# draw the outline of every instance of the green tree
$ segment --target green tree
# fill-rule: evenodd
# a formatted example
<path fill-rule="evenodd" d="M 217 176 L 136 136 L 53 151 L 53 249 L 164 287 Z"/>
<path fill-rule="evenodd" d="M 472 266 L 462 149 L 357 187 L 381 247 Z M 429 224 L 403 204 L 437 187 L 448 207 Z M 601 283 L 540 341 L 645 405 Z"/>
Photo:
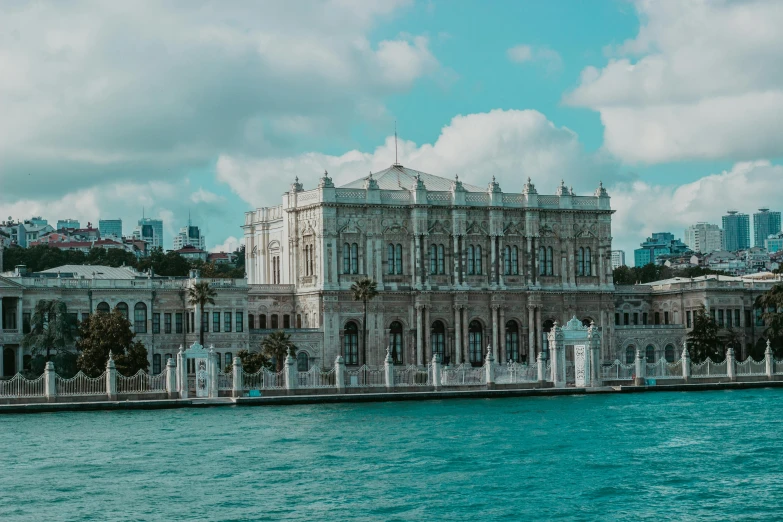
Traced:
<path fill-rule="evenodd" d="M 724 356 L 718 325 L 706 312 L 704 308 L 694 311 L 693 322 L 693 328 L 687 335 L 687 339 L 689 351 L 692 361 L 696 363 L 701 363 L 709 357 L 716 362 L 723 360 Z"/>
<path fill-rule="evenodd" d="M 147 358 L 147 350 L 141 342 L 134 340 L 136 334 L 132 331 L 130 322 L 119 310 L 115 309 L 108 313 L 100 312 L 88 316 L 81 324 L 79 328 L 79 339 L 76 344 L 79 355 L 77 361 L 77 367 L 89 376 L 98 376 L 105 370 L 110 351 L 112 352 L 116 367 L 121 374 L 128 376 L 134 375 L 139 369 L 147 370 L 149 366 Z"/>
<path fill-rule="evenodd" d="M 199 317 L 203 318 L 206 305 L 209 304 L 215 305 L 214 299 L 217 295 L 217 293 L 206 281 L 202 281 L 196 283 L 188 289 L 188 302 L 197 309 L 197 313 L 202 315 Z M 200 343 L 204 347 L 204 335 L 205 325 L 201 324 L 199 335 Z"/>
<path fill-rule="evenodd" d="M 763 294 L 757 297 L 753 307 L 762 312 L 761 316 L 765 325 L 764 336 L 768 339 L 775 358 L 779 358 L 783 357 L 783 312 L 783 285 L 776 285 Z"/>
<path fill-rule="evenodd" d="M 267 359 L 275 359 L 277 371 L 280 371 L 283 367 L 285 359 L 290 350 L 291 356 L 295 356 L 297 348 L 291 341 L 290 336 L 283 331 L 276 331 L 268 335 L 261 343 L 262 353 Z"/>
<path fill-rule="evenodd" d="M 351 287 L 352 295 L 354 300 L 363 302 L 363 342 L 362 347 L 363 359 L 366 363 L 367 316 L 367 303 L 378 295 L 377 284 L 373 279 L 365 278 L 353 283 Z"/>
<path fill-rule="evenodd" d="M 66 304 L 62 301 L 56 300 L 40 300 L 36 305 L 30 321 L 30 332 L 23 337 L 22 344 L 24 348 L 29 350 L 33 356 L 45 354 L 45 360 L 50 361 L 52 352 L 66 352 L 74 339 L 75 323 L 72 317 L 68 315 Z"/>
<path fill-rule="evenodd" d="M 243 370 L 248 373 L 257 373 L 261 368 L 272 369 L 272 364 L 268 357 L 263 352 L 252 352 L 244 349 L 237 352 L 237 357 L 239 357 L 242 363 Z M 227 365 L 224 371 L 227 372 L 233 370 L 233 364 L 231 365 Z"/>

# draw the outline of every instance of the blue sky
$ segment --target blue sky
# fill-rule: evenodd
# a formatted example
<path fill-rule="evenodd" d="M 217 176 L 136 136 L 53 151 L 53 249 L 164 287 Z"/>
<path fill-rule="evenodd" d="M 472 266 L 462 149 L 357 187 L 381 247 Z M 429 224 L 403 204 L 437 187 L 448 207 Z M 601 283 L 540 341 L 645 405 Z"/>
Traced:
<path fill-rule="evenodd" d="M 69 217 L 95 222 L 100 217 L 122 217 L 128 234 L 142 209 L 166 222 L 166 244 L 190 214 L 206 233 L 210 249 L 233 247 L 240 238 L 244 210 L 275 204 L 296 175 L 311 188 L 325 168 L 341 183 L 392 163 L 394 121 L 399 128 L 401 161 L 415 168 L 484 185 L 495 175 L 505 191 L 518 191 L 528 175 L 543 193 L 553 193 L 561 177 L 579 193 L 590 193 L 601 179 L 614 199 L 614 246 L 630 252 L 650 232 L 668 230 L 680 236 L 684 227 L 696 221 L 717 222 L 728 207 L 750 212 L 762 205 L 777 208 L 783 151 L 783 38 L 780 34 L 783 12 L 779 2 L 760 0 L 737 2 L 687 0 L 538 2 L 303 0 L 299 2 L 75 2 L 7 3 L 0 21 L 0 107 L 0 215 L 23 219 L 39 213 L 52 220 Z"/>

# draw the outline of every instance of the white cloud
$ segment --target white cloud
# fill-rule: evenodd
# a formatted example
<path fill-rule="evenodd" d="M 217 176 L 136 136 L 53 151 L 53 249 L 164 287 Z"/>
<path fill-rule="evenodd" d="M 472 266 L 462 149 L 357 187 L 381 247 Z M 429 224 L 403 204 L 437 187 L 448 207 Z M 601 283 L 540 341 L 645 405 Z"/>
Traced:
<path fill-rule="evenodd" d="M 225 198 L 214 193 L 203 189 L 204 188 L 199 188 L 199 190 L 194 192 L 190 194 L 190 200 L 195 203 L 217 203 L 225 201 Z"/>
<path fill-rule="evenodd" d="M 582 73 L 579 86 L 563 98 L 568 105 L 588 107 L 600 112 L 605 129 L 605 147 L 624 161 L 650 163 L 692 159 L 746 159 L 781 155 L 783 147 L 783 68 L 778 66 L 783 58 L 783 8 L 778 0 L 750 0 L 741 2 L 686 0 L 674 2 L 641 0 L 636 3 L 642 23 L 638 35 L 610 52 L 614 55 L 603 69 L 588 67 Z"/>
<path fill-rule="evenodd" d="M 459 173 L 461 180 L 485 187 L 494 174 L 506 192 L 520 192 L 526 176 L 531 176 L 541 192 L 553 194 L 561 178 L 574 185 L 575 190 L 592 192 L 600 178 L 609 183 L 618 177 L 616 165 L 600 155 L 586 153 L 574 132 L 564 127 L 557 127 L 542 114 L 532 110 L 494 110 L 490 112 L 455 117 L 442 130 L 435 143 L 418 145 L 402 139 L 398 145 L 400 163 L 415 169 L 450 178 Z M 313 188 L 324 170 L 328 171 L 338 185 L 366 176 L 368 172 L 382 170 L 394 162 L 394 138 L 390 137 L 371 153 L 354 150 L 335 156 L 312 152 L 295 156 L 274 158 L 222 155 L 217 162 L 217 179 L 228 184 L 237 195 L 253 206 L 279 204 L 281 195 L 298 176 L 307 189 Z"/>
<path fill-rule="evenodd" d="M 777 165 L 764 160 L 750 162 L 741 162 L 734 165 L 731 170 L 705 176 L 689 183 L 673 186 L 663 186 L 640 181 L 617 184 L 610 189 L 612 208 L 617 209 L 613 219 L 613 233 L 614 247 L 624 249 L 628 256 L 647 237 L 653 232 L 669 231 L 681 238 L 686 227 L 702 220 L 721 226 L 721 217 L 731 208 L 750 214 L 762 207 L 775 208 L 777 202 L 783 200 L 783 187 L 779 184 L 783 176 L 783 165 Z"/>
<path fill-rule="evenodd" d="M 508 48 L 506 53 L 509 60 L 516 63 L 533 62 L 543 64 L 550 73 L 559 71 L 562 67 L 562 59 L 559 53 L 548 47 L 544 46 L 533 46 L 523 44 Z"/>
<path fill-rule="evenodd" d="M 214 253 L 219 252 L 223 252 L 230 253 L 235 251 L 240 246 L 244 244 L 244 238 L 239 239 L 233 236 L 229 236 L 222 244 L 217 244 L 210 249 L 210 252 Z"/>

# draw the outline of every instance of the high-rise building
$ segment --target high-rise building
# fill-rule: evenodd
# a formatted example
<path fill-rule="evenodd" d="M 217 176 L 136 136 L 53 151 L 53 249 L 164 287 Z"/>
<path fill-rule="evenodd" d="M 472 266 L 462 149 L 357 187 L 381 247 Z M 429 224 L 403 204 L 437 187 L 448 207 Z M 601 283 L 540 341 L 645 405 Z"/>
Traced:
<path fill-rule="evenodd" d="M 174 237 L 173 244 L 173 250 L 179 250 L 189 245 L 202 250 L 206 249 L 205 237 L 201 235 L 199 227 L 191 225 L 189 221 L 188 226 L 181 228 L 178 234 Z"/>
<path fill-rule="evenodd" d="M 723 239 L 723 249 L 731 252 L 746 249 L 750 247 L 750 238 L 749 215 L 740 213 L 735 210 L 729 210 L 726 215 L 722 217 Z"/>
<path fill-rule="evenodd" d="M 615 269 L 621 266 L 626 266 L 625 257 L 625 252 L 622 250 L 611 250 L 611 259 L 612 269 Z"/>
<path fill-rule="evenodd" d="M 133 233 L 133 237 L 147 242 L 150 248 L 163 248 L 163 224 L 162 220 L 144 217 L 138 221 L 138 225 Z"/>
<path fill-rule="evenodd" d="M 679 239 L 675 239 L 673 234 L 665 232 L 654 233 L 644 242 L 640 244 L 640 248 L 634 250 L 634 266 L 639 267 L 652 263 L 658 263 L 658 256 L 673 254 L 675 255 L 684 253 L 688 251 L 688 246 Z"/>
<path fill-rule="evenodd" d="M 754 240 L 754 246 L 760 247 L 764 247 L 764 243 L 768 236 L 776 234 L 781 231 L 781 212 L 770 212 L 768 208 L 760 208 L 758 213 L 754 213 L 753 218 Z"/>
<path fill-rule="evenodd" d="M 119 239 L 123 238 L 122 237 L 122 219 L 99 219 L 99 228 L 100 236 L 103 238 L 111 237 Z"/>
<path fill-rule="evenodd" d="M 79 221 L 74 219 L 63 219 L 57 221 L 56 229 L 59 230 L 68 229 L 74 230 L 82 228 Z"/>
<path fill-rule="evenodd" d="M 689 248 L 695 252 L 704 253 L 704 254 L 722 249 L 722 232 L 718 225 L 701 222 L 690 226 L 684 231 L 684 242 Z"/>

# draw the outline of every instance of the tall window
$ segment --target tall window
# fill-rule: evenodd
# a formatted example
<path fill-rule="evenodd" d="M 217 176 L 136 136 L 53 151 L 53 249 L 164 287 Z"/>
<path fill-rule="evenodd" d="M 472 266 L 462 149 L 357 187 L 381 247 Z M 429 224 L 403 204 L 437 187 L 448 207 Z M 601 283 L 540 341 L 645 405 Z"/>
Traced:
<path fill-rule="evenodd" d="M 358 365 L 358 325 L 354 322 L 348 322 L 345 327 L 343 342 L 343 354 L 346 365 Z"/>
<path fill-rule="evenodd" d="M 543 246 L 539 248 L 539 275 L 546 275 L 546 250 Z"/>
<path fill-rule="evenodd" d="M 519 362 L 519 328 L 516 321 L 511 320 L 506 323 L 505 334 L 505 348 L 507 359 L 510 361 Z"/>
<path fill-rule="evenodd" d="M 288 314 L 284 314 L 283 317 L 283 328 L 286 329 L 290 329 L 291 327 L 290 315 Z"/>
<path fill-rule="evenodd" d="M 96 311 L 102 313 L 108 313 L 110 312 L 110 308 L 107 302 L 102 302 L 97 305 Z"/>
<path fill-rule="evenodd" d="M 139 302 L 134 307 L 134 329 L 136 333 L 147 333 L 147 307 L 145 303 Z M 119 304 L 118 307 L 119 310 Z"/>
<path fill-rule="evenodd" d="M 224 332 L 231 332 L 232 330 L 232 312 L 224 312 Z"/>
<path fill-rule="evenodd" d="M 688 310 L 686 312 L 686 326 L 687 328 L 691 328 L 691 312 L 692 311 Z"/>
<path fill-rule="evenodd" d="M 387 245 L 387 268 L 388 274 L 395 274 L 395 246 L 391 243 Z"/>
<path fill-rule="evenodd" d="M 390 353 L 394 364 L 403 364 L 403 328 L 401 322 L 395 321 L 390 324 Z"/>
<path fill-rule="evenodd" d="M 475 273 L 480 276 L 483 272 L 482 265 L 482 251 L 481 246 L 476 245 L 475 250 Z"/>
<path fill-rule="evenodd" d="M 481 366 L 483 359 L 483 329 L 481 323 L 475 320 L 474 320 L 469 323 L 469 353 L 470 363 L 474 366 Z"/>
<path fill-rule="evenodd" d="M 274 282 L 276 284 L 280 284 L 281 282 L 281 276 L 280 257 L 275 255 L 274 259 L 275 263 Z"/>
<path fill-rule="evenodd" d="M 267 327 L 267 318 L 266 314 L 260 314 L 259 317 L 259 328 L 262 329 L 266 329 Z M 277 320 L 278 319 L 275 319 L 275 325 Z"/>
<path fill-rule="evenodd" d="M 443 244 L 439 244 L 437 248 L 437 252 L 438 274 L 445 275 L 445 248 Z"/>
<path fill-rule="evenodd" d="M 126 318 L 124 319 L 129 319 L 129 309 L 127 304 L 123 302 L 121 302 L 116 305 L 116 309 Z"/>
<path fill-rule="evenodd" d="M 467 274 L 471 275 L 475 274 L 474 253 L 474 248 L 471 244 L 467 248 Z"/>
<path fill-rule="evenodd" d="M 626 364 L 633 364 L 635 360 L 635 348 L 632 344 L 626 348 L 625 357 L 626 361 L 625 359 Z"/>
<path fill-rule="evenodd" d="M 255 318 L 253 314 L 248 314 L 248 325 L 250 330 L 256 329 L 255 328 Z"/>
<path fill-rule="evenodd" d="M 220 332 L 221 322 L 221 313 L 219 312 L 213 312 L 213 332 Z"/>
<path fill-rule="evenodd" d="M 652 345 L 648 345 L 646 348 L 645 352 L 646 356 L 646 362 L 651 364 L 656 362 L 655 361 L 655 357 L 654 348 Z"/>
<path fill-rule="evenodd" d="M 296 355 L 297 365 L 297 371 L 303 372 L 307 372 L 309 369 L 309 358 L 306 352 L 301 351 Z"/>
<path fill-rule="evenodd" d="M 503 272 L 506 276 L 511 274 L 511 246 L 504 246 L 504 253 L 503 257 L 504 261 L 504 268 Z"/>
<path fill-rule="evenodd" d="M 668 363 L 673 363 L 675 359 L 675 353 L 674 346 L 670 344 L 668 344 L 665 348 L 665 358 Z"/>
<path fill-rule="evenodd" d="M 233 356 L 231 352 L 226 352 L 224 356 L 225 358 L 225 366 L 231 366 L 233 363 Z"/>
<path fill-rule="evenodd" d="M 358 244 L 354 242 L 351 246 L 351 274 L 358 274 Z"/>
<path fill-rule="evenodd" d="M 435 244 L 431 244 L 429 247 L 429 261 L 430 259 L 429 272 L 431 274 L 437 274 L 437 248 Z"/>
<path fill-rule="evenodd" d="M 506 246 L 504 249 L 504 275 L 518 275 L 519 271 L 518 260 L 518 246 Z"/>
<path fill-rule="evenodd" d="M 431 333 L 431 340 L 433 356 L 438 356 L 438 360 L 443 363 L 445 363 L 445 327 L 442 321 L 438 320 L 432 324 Z"/>
<path fill-rule="evenodd" d="M 172 333 L 172 314 L 170 313 L 165 313 L 164 316 L 164 333 L 168 334 Z"/>
<path fill-rule="evenodd" d="M 156 375 L 161 373 L 161 355 L 159 354 L 154 354 L 153 357 L 153 374 Z"/>
<path fill-rule="evenodd" d="M 584 248 L 581 247 L 576 250 L 576 268 L 577 276 L 581 276 L 585 275 L 584 272 Z"/>
<path fill-rule="evenodd" d="M 155 334 L 159 334 L 160 332 L 160 313 L 153 313 L 152 316 L 152 333 Z"/>
<path fill-rule="evenodd" d="M 235 315 L 236 328 L 235 331 L 239 333 L 243 332 L 243 319 L 244 315 L 243 312 L 236 312 Z"/>
<path fill-rule="evenodd" d="M 584 270 L 583 275 L 588 276 L 592 276 L 592 264 L 591 251 L 590 247 L 585 248 L 584 263 Z"/>
<path fill-rule="evenodd" d="M 351 274 L 350 255 L 350 248 L 351 248 L 349 243 L 344 243 L 343 248 L 343 274 Z"/>
<path fill-rule="evenodd" d="M 553 251 L 552 247 L 548 247 L 547 250 L 547 274 L 551 276 L 554 275 L 553 264 Z"/>

